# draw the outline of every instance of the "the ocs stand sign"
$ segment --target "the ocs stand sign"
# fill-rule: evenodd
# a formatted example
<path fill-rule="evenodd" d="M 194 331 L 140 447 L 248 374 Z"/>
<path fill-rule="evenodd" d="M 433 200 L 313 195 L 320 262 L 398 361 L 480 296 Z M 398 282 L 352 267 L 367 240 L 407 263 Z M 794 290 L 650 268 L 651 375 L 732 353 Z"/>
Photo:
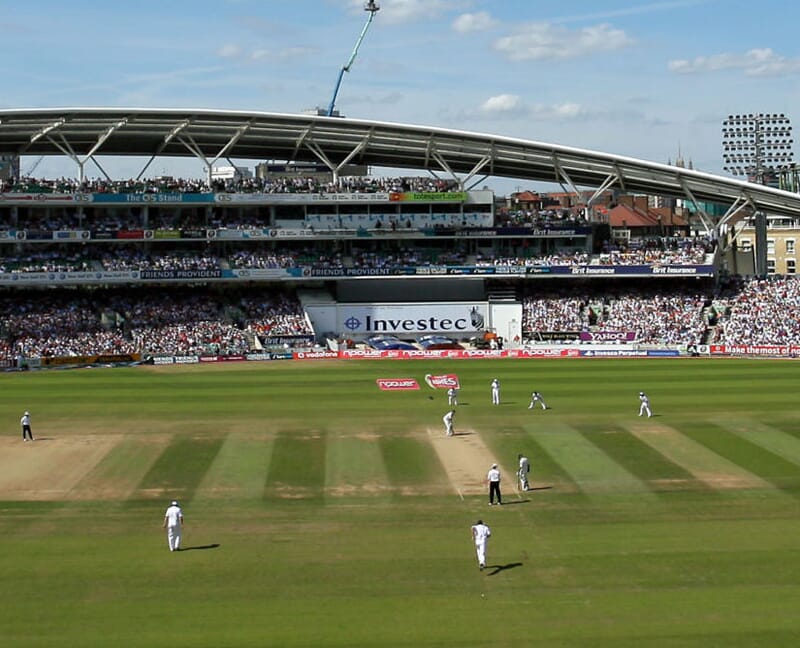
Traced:
<path fill-rule="evenodd" d="M 402 336 L 414 336 L 435 333 L 458 336 L 464 334 L 482 331 L 486 328 L 487 316 L 487 305 L 483 303 L 432 303 L 428 304 L 366 304 L 341 306 L 338 311 L 339 323 L 339 330 L 346 334 L 360 334 L 364 335 L 383 334 L 392 334 Z"/>

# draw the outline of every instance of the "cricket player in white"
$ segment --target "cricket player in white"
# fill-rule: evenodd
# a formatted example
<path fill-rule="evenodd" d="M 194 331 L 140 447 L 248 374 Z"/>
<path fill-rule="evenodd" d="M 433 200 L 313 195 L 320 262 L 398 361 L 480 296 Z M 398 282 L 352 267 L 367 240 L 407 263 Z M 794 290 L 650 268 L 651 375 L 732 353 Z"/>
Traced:
<path fill-rule="evenodd" d="M 650 408 L 649 399 L 647 395 L 643 391 L 639 393 L 640 404 L 640 408 L 638 416 L 642 417 L 645 412 L 647 417 L 651 417 L 652 413 Z"/>
<path fill-rule="evenodd" d="M 454 431 L 453 422 L 455 410 L 451 410 L 446 413 L 442 419 L 445 427 L 446 436 L 454 436 Z"/>
<path fill-rule="evenodd" d="M 534 409 L 535 404 L 539 402 L 543 410 L 547 410 L 547 406 L 540 392 L 534 391 L 531 395 L 531 402 L 528 409 Z"/>
<path fill-rule="evenodd" d="M 484 569 L 486 562 L 486 548 L 488 539 L 491 535 L 491 531 L 489 527 L 483 523 L 483 521 L 479 519 L 471 528 L 472 535 L 475 546 L 480 570 Z"/>
<path fill-rule="evenodd" d="M 498 379 L 494 378 L 491 383 L 492 403 L 494 405 L 500 405 L 500 383 Z"/>
<path fill-rule="evenodd" d="M 458 406 L 457 397 L 458 390 L 452 387 L 447 390 L 448 401 L 448 405 L 451 407 Z"/>
<path fill-rule="evenodd" d="M 172 501 L 166 511 L 162 527 L 167 529 L 168 546 L 170 551 L 180 551 L 181 537 L 181 529 L 183 521 L 183 515 L 177 501 Z"/>
<path fill-rule="evenodd" d="M 528 458 L 521 454 L 518 455 L 519 463 L 518 475 L 520 484 L 520 489 L 523 491 L 528 491 L 529 489 L 528 475 L 530 471 L 530 464 Z"/>

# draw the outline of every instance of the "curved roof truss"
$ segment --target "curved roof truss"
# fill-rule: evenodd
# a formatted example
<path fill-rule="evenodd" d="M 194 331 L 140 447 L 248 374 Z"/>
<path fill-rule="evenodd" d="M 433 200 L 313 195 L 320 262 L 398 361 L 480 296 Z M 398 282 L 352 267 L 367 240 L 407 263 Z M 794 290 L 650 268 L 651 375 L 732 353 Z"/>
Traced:
<path fill-rule="evenodd" d="M 67 155 L 81 167 L 98 155 L 148 157 L 151 161 L 160 156 L 195 156 L 209 168 L 219 159 L 279 160 L 324 163 L 335 174 L 348 164 L 424 170 L 434 173 L 460 174 L 463 185 L 470 188 L 490 176 L 558 183 L 575 191 L 581 187 L 595 189 L 593 200 L 605 190 L 615 188 L 627 192 L 678 197 L 727 205 L 730 209 L 721 222 L 725 222 L 746 208 L 774 214 L 800 216 L 800 195 L 716 175 L 618 155 L 529 140 L 425 126 L 299 114 L 179 109 L 64 108 L 46 109 L 0 110 L 0 154 L 39 156 Z"/>

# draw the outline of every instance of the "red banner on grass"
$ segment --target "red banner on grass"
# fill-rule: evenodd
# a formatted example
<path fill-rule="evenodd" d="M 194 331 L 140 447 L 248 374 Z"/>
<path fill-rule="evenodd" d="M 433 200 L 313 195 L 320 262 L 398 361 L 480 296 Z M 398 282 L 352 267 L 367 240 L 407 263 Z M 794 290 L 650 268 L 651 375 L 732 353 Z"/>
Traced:
<path fill-rule="evenodd" d="M 399 390 L 403 391 L 410 390 L 419 390 L 420 388 L 419 384 L 416 379 L 410 378 L 380 378 L 375 381 L 380 389 L 386 391 L 394 391 Z"/>
<path fill-rule="evenodd" d="M 425 382 L 432 388 L 437 389 L 449 389 L 451 388 L 460 389 L 460 385 L 458 376 L 454 374 L 432 375 L 429 374 L 425 376 Z"/>

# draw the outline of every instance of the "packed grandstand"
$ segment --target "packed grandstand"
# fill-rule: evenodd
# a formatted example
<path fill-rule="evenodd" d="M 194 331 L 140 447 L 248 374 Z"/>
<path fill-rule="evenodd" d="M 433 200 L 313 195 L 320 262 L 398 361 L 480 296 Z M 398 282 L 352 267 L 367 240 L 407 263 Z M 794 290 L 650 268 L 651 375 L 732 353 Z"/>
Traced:
<path fill-rule="evenodd" d="M 719 273 L 716 239 L 687 230 L 649 231 L 626 239 L 611 238 L 607 227 L 590 222 L 582 207 L 497 210 L 492 192 L 464 192 L 457 184 L 432 178 L 341 178 L 336 184 L 310 177 L 210 182 L 167 178 L 121 181 L 24 178 L 0 181 L 0 278 L 2 305 L 0 354 L 5 368 L 32 367 L 52 359 L 123 358 L 145 361 L 162 358 L 278 358 L 306 349 L 328 352 L 369 346 L 357 316 L 319 315 L 307 304 L 310 291 L 334 303 L 340 300 L 339 281 L 355 276 L 386 287 L 397 278 L 417 281 L 407 300 L 426 300 L 425 279 L 444 276 L 452 285 L 479 278 L 483 294 L 459 299 L 487 307 L 469 324 L 439 330 L 432 317 L 426 328 L 412 331 L 420 320 L 397 320 L 411 349 L 423 349 L 413 332 L 446 333 L 464 350 L 488 347 L 488 352 L 544 348 L 632 348 L 679 353 L 751 345 L 786 346 L 793 355 L 800 344 L 799 289 L 795 277 L 746 278 Z M 494 327 L 492 305 L 511 302 L 518 308 Z M 381 287 L 367 299 L 381 302 Z"/>

